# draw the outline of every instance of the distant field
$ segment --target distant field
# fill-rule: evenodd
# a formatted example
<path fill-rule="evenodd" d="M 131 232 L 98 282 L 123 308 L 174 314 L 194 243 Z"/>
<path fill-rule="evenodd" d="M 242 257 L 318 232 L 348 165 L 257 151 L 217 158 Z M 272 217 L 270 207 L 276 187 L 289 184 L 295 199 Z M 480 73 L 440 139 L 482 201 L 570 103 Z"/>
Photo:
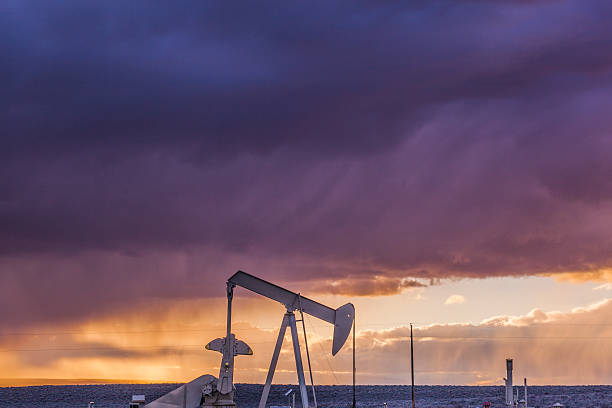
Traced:
<path fill-rule="evenodd" d="M 0 408 L 86 408 L 89 401 L 95 401 L 95 408 L 126 408 L 132 394 L 145 394 L 148 403 L 178 386 L 177 384 L 125 384 L 76 385 L 55 385 L 0 388 Z M 505 407 L 503 398 L 505 389 L 501 386 L 416 386 L 417 407 L 481 407 L 484 401 L 492 402 L 492 407 Z M 559 401 L 568 408 L 612 408 L 612 386 L 537 386 L 529 387 L 529 405 L 538 408 L 546 408 Z M 362 408 L 377 407 L 382 408 L 384 402 L 391 408 L 408 407 L 410 403 L 410 386 L 357 386 L 358 407 Z M 348 407 L 352 405 L 351 386 L 321 386 L 316 388 L 319 408 Z M 238 384 L 236 401 L 239 408 L 253 408 L 257 406 L 262 385 Z M 271 406 L 287 403 L 283 393 L 290 388 L 298 389 L 295 385 L 274 385 L 268 402 Z M 523 387 L 518 387 L 521 397 Z"/>
<path fill-rule="evenodd" d="M 25 386 L 48 385 L 85 385 L 108 384 L 149 384 L 154 382 L 139 380 L 104 379 L 57 379 L 35 378 L 0 378 L 0 387 L 14 387 Z"/>

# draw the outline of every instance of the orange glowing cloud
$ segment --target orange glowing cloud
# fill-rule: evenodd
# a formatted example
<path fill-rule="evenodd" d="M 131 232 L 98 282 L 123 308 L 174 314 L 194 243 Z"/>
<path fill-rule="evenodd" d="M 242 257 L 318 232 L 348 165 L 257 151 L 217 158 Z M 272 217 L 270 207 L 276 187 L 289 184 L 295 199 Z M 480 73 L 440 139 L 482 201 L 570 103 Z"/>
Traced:
<path fill-rule="evenodd" d="M 82 323 L 75 326 L 48 328 L 44 332 L 15 339 L 3 338 L 0 365 L 7 378 L 90 378 L 153 381 L 185 381 L 204 373 L 217 374 L 220 355 L 202 348 L 209 340 L 224 335 L 224 302 L 191 301 L 178 304 L 169 304 L 141 312 L 133 312 Z M 607 357 L 612 353 L 612 327 L 608 323 L 612 317 L 612 298 L 568 312 L 546 311 L 535 309 L 525 315 L 513 316 L 493 316 L 477 324 L 436 324 L 415 328 L 415 354 L 417 382 L 421 384 L 499 384 L 504 373 L 503 360 L 508 357 L 514 358 L 517 378 L 526 376 L 532 384 L 598 384 L 612 381 L 612 368 Z M 243 296 L 236 298 L 237 305 L 233 328 L 237 336 L 253 348 L 254 356 L 241 356 L 236 363 L 236 381 L 261 383 L 265 378 L 283 310 L 272 302 Z M 363 384 L 407 384 L 409 377 L 409 327 L 402 326 L 390 329 L 358 331 L 357 340 L 358 381 Z M 335 358 L 330 356 L 331 328 L 307 317 L 306 321 L 315 380 L 319 384 L 351 383 L 351 352 L 349 343 Z M 295 367 L 287 337 L 282 351 L 275 382 L 296 382 Z"/>
<path fill-rule="evenodd" d="M 528 377 L 532 384 L 602 384 L 612 382 L 612 365 L 607 357 L 612 351 L 612 327 L 608 323 L 612 317 L 612 298 L 568 312 L 547 312 L 537 309 L 523 316 L 498 316 L 487 319 L 478 324 L 451 324 L 420 327 L 415 329 L 415 346 L 417 374 L 419 383 L 446 384 L 500 384 L 504 371 L 504 358 L 514 358 L 517 378 Z M 377 382 L 391 381 L 405 383 L 409 377 L 409 330 L 406 326 L 389 330 L 364 332 L 359 335 L 360 364 L 368 368 L 368 374 L 361 374 Z"/>
<path fill-rule="evenodd" d="M 370 277 L 350 277 L 342 279 L 329 281 L 321 280 L 315 282 L 312 286 L 311 290 L 315 293 L 349 296 L 386 296 L 395 295 L 412 288 L 428 287 L 428 283 L 413 279 L 397 277 L 389 277 L 381 275 L 375 275 Z M 434 284 L 435 280 L 430 280 L 429 285 Z"/>
<path fill-rule="evenodd" d="M 556 274 L 543 275 L 552 277 L 558 281 L 563 282 L 577 283 L 594 282 L 604 282 L 608 283 L 612 282 L 612 269 L 608 268 L 602 268 L 598 269 L 576 272 L 568 272 Z"/>

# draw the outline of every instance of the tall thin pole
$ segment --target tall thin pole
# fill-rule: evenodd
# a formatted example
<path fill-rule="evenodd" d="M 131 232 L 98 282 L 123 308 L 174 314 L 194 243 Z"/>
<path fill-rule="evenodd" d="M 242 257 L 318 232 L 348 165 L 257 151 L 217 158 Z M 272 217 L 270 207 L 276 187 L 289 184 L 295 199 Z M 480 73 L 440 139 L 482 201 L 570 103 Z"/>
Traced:
<path fill-rule="evenodd" d="M 356 329 L 355 316 L 353 316 L 353 341 L 352 345 L 353 357 L 353 403 L 352 408 L 356 408 Z"/>
<path fill-rule="evenodd" d="M 301 301 L 301 295 L 298 293 L 299 310 L 301 315 L 301 320 L 303 328 L 303 332 L 305 345 L 310 378 L 313 397 L 314 408 L 317 408 L 317 402 L 315 388 L 312 371 L 310 358 L 309 355 L 309 350 L 307 340 L 307 336 L 305 327 L 305 323 Z"/>
<path fill-rule="evenodd" d="M 217 385 L 217 390 L 222 394 L 229 394 L 233 389 L 234 352 L 233 348 L 235 343 L 232 341 L 231 326 L 231 315 L 234 284 L 228 281 L 226 289 L 227 295 L 227 310 L 226 335 L 221 368 L 220 367 L 219 377 Z"/>
<path fill-rule="evenodd" d="M 410 333 L 411 343 L 410 341 L 411 349 L 411 384 L 412 404 L 412 408 L 415 408 L 415 400 L 414 379 L 414 360 L 413 356 L 414 352 L 413 347 L 413 337 L 412 322 L 410 325 Z"/>
<path fill-rule="evenodd" d="M 295 316 L 292 312 L 288 312 L 289 325 L 290 325 L 296 364 L 296 369 L 298 376 L 298 380 L 302 402 L 302 408 L 308 408 L 309 406 L 306 384 L 304 376 L 303 367 L 300 348 Z"/>

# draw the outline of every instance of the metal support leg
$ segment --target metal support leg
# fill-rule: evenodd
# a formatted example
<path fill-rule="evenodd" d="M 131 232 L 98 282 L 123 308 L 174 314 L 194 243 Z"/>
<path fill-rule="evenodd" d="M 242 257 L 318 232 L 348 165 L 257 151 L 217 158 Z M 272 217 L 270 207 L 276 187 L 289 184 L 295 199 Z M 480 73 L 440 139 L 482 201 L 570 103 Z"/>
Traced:
<path fill-rule="evenodd" d="M 303 308 L 301 304 L 301 295 L 298 293 L 299 310 L 300 312 L 304 338 L 308 365 L 311 385 L 312 392 L 313 398 L 313 402 L 314 408 L 317 408 L 317 403 L 316 392 L 313 377 L 308 345 L 307 338 Z"/>
<path fill-rule="evenodd" d="M 308 408 L 309 404 L 304 374 L 300 348 L 299 343 L 298 334 L 296 324 L 295 315 L 292 313 L 288 316 L 291 329 L 292 338 L 296 364 L 296 367 L 302 402 L 302 408 Z"/>
<path fill-rule="evenodd" d="M 259 408 L 265 408 L 275 370 L 280 352 L 285 335 L 287 326 L 289 323 L 289 313 L 286 313 L 283 318 L 279 332 L 276 344 L 268 372 L 267 377 L 259 404 Z M 295 327 L 295 321 L 294 324 Z"/>
<path fill-rule="evenodd" d="M 227 282 L 227 311 L 226 334 L 225 343 L 220 371 L 218 380 L 217 389 L 221 394 L 230 395 L 233 391 L 234 354 L 231 330 L 231 318 L 232 304 L 234 284 Z"/>

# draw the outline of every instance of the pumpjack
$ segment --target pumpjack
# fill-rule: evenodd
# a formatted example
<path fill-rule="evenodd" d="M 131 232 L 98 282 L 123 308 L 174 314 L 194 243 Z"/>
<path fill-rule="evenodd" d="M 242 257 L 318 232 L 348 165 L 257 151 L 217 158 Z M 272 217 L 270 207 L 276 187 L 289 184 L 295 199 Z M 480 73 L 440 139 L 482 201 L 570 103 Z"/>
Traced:
<path fill-rule="evenodd" d="M 207 407 L 230 408 L 236 407 L 234 400 L 235 387 L 233 383 L 234 359 L 236 355 L 252 355 L 254 351 L 244 342 L 237 339 L 231 331 L 231 319 L 233 292 L 235 287 L 238 286 L 283 304 L 287 310 L 282 320 L 274 351 L 259 404 L 259 408 L 265 408 L 286 330 L 290 328 L 293 346 L 302 407 L 308 408 L 309 404 L 296 322 L 295 311 L 299 312 L 303 324 L 305 313 L 334 325 L 334 330 L 331 355 L 336 355 L 344 345 L 352 328 L 355 310 L 353 305 L 349 303 L 334 309 L 242 271 L 238 271 L 228 279 L 226 286 L 227 304 L 227 318 L 226 337 L 213 340 L 207 344 L 205 348 L 222 354 L 221 365 L 218 378 L 211 375 L 201 376 L 146 405 L 145 408 L 202 408 Z M 311 371 L 311 383 L 313 383 L 313 401 L 316 408 L 316 396 Z M 305 337 L 307 356 L 309 360 L 306 336 Z"/>

